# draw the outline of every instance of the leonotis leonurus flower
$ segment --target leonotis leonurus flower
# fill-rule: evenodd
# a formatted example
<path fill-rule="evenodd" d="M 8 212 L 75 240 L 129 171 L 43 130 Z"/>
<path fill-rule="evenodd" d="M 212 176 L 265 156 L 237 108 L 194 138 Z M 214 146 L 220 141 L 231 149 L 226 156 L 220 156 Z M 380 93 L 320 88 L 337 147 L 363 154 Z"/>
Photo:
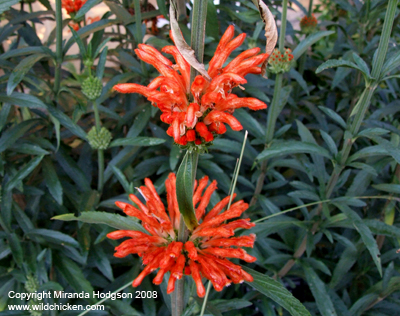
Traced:
<path fill-rule="evenodd" d="M 198 145 L 212 141 L 215 134 L 222 134 L 226 132 L 226 123 L 235 131 L 242 130 L 242 125 L 232 114 L 236 108 L 247 107 L 253 110 L 265 109 L 267 105 L 258 99 L 252 98 L 241 98 L 230 92 L 233 88 L 246 83 L 245 76 L 250 73 L 261 74 L 260 64 L 267 58 L 269 54 L 259 54 L 260 48 L 248 49 L 237 56 L 225 68 L 223 65 L 231 53 L 242 44 L 247 34 L 242 34 L 233 39 L 234 33 L 234 26 L 229 26 L 221 39 L 214 55 L 209 64 L 208 73 L 212 80 L 208 81 L 199 74 L 190 86 L 190 66 L 183 57 L 175 46 L 166 46 L 161 51 L 174 57 L 176 65 L 151 46 L 141 44 L 135 51 L 139 58 L 145 62 L 153 65 L 161 74 L 147 86 L 131 83 L 114 85 L 115 90 L 124 93 L 138 93 L 143 95 L 162 111 L 161 120 L 170 125 L 167 131 L 168 135 L 174 138 L 175 142 L 181 145 L 185 145 L 189 142 L 193 142 Z"/>
<path fill-rule="evenodd" d="M 305 34 L 309 34 L 315 31 L 317 26 L 318 22 L 314 14 L 310 15 L 312 16 L 305 16 L 301 19 L 300 24 L 301 31 Z"/>
<path fill-rule="evenodd" d="M 248 204 L 242 200 L 232 204 L 230 208 L 225 211 L 222 210 L 228 205 L 230 197 L 226 197 L 218 203 L 206 215 L 206 209 L 212 194 L 218 188 L 215 180 L 206 188 L 208 181 L 207 175 L 195 183 L 193 201 L 197 218 L 200 224 L 190 233 L 188 240 L 184 243 L 176 240 L 180 222 L 180 215 L 176 193 L 176 177 L 172 172 L 165 182 L 167 197 L 167 214 L 166 209 L 151 180 L 145 178 L 145 186 L 140 186 L 140 192 L 146 200 L 146 205 L 141 202 L 134 194 L 129 197 L 138 207 L 122 202 L 115 202 L 127 215 L 139 218 L 148 234 L 139 231 L 121 230 L 110 233 L 106 236 L 112 239 L 129 238 L 116 247 L 114 256 L 122 258 L 130 254 L 138 254 L 146 267 L 132 283 L 134 287 L 138 286 L 147 275 L 159 268 L 159 269 L 152 283 L 159 285 L 162 281 L 165 273 L 170 272 L 167 290 L 168 295 L 174 290 L 176 280 L 181 279 L 184 274 L 192 276 L 196 284 L 198 297 L 204 297 L 205 289 L 201 279 L 201 275 L 211 281 L 215 289 L 219 291 L 232 283 L 241 283 L 245 281 L 253 282 L 253 277 L 247 273 L 238 265 L 232 263 L 226 258 L 236 258 L 249 262 L 253 262 L 257 259 L 249 254 L 241 247 L 253 247 L 256 235 L 233 237 L 236 229 L 248 229 L 256 225 L 248 218 L 244 219 L 229 220 L 239 217 L 248 208 Z"/>
<path fill-rule="evenodd" d="M 62 0 L 62 8 L 64 8 L 71 17 L 75 17 L 73 16 L 79 11 L 81 7 L 85 4 L 86 0 Z"/>
<path fill-rule="evenodd" d="M 292 66 L 293 60 L 294 57 L 290 48 L 286 48 L 283 53 L 278 49 L 274 49 L 270 59 L 268 61 L 269 65 L 268 70 L 271 72 L 276 74 L 281 73 L 288 72 Z"/>

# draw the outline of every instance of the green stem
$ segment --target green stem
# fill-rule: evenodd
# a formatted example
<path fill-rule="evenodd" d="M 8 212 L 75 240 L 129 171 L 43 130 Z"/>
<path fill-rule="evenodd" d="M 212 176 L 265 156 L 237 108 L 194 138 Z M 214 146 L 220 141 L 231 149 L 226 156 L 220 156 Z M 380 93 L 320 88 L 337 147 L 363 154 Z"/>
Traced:
<path fill-rule="evenodd" d="M 35 22 L 32 21 L 32 27 L 35 33 L 36 33 L 36 29 Z M 33 11 L 32 4 L 30 1 L 29 5 L 29 9 L 31 14 Z"/>
<path fill-rule="evenodd" d="M 98 149 L 98 192 L 102 192 L 102 191 L 104 184 L 104 150 L 100 149 Z M 93 108 L 95 119 L 95 125 L 97 133 L 99 133 L 101 128 L 101 122 L 98 108 L 97 103 L 95 100 L 93 103 Z"/>
<path fill-rule="evenodd" d="M 311 17 L 312 14 L 313 0 L 310 0 L 309 5 L 308 12 L 307 16 L 308 14 L 308 17 Z"/>
<path fill-rule="evenodd" d="M 282 7 L 282 11 L 281 24 L 279 42 L 279 49 L 282 53 L 284 52 L 284 48 L 286 33 L 287 18 L 287 14 L 288 0 L 283 0 Z"/>
<path fill-rule="evenodd" d="M 62 7 L 61 0 L 56 0 L 55 5 L 56 3 L 56 8 L 55 12 L 56 18 L 56 51 L 55 72 L 54 92 L 56 96 L 57 95 L 60 87 L 61 77 L 62 52 Z"/>
<path fill-rule="evenodd" d="M 201 63 L 203 62 L 204 49 L 205 29 L 207 12 L 207 8 L 208 0 L 195 0 L 193 4 L 192 14 L 191 29 L 191 47 L 195 52 L 195 56 L 197 60 Z M 197 75 L 197 71 L 191 66 L 191 71 L 190 82 L 192 83 L 194 79 Z"/>
<path fill-rule="evenodd" d="M 278 117 L 281 110 L 279 107 L 279 102 L 282 86 L 283 74 L 277 74 L 275 79 L 275 83 L 273 97 L 271 105 L 269 109 L 267 120 L 267 130 L 265 136 L 265 148 L 267 148 L 273 139 L 275 129 L 276 121 Z M 283 0 L 282 7 L 281 25 L 278 46 L 279 44 L 279 49 L 282 53 L 284 51 L 284 47 L 286 34 L 287 12 L 288 0 Z M 261 193 L 264 181 L 266 175 L 267 165 L 267 160 L 264 160 L 261 165 L 261 171 L 257 181 L 256 187 L 253 196 L 251 200 L 250 205 L 251 206 L 255 204 L 257 200 L 257 196 Z"/>
<path fill-rule="evenodd" d="M 267 124 L 267 129 L 265 137 L 265 142 L 267 147 L 269 145 L 273 138 L 277 118 L 280 112 L 279 103 L 280 96 L 282 87 L 283 76 L 284 75 L 280 73 L 276 75 L 275 82 L 273 97 L 271 105 L 268 113 Z"/>
<path fill-rule="evenodd" d="M 377 52 L 373 61 L 373 64 L 371 76 L 376 79 L 380 76 L 383 64 L 385 60 L 391 33 L 393 27 L 393 23 L 396 11 L 398 0 L 389 0 L 388 8 L 385 15 L 382 33 Z"/>
<path fill-rule="evenodd" d="M 142 43 L 143 39 L 142 28 L 142 22 L 141 13 L 140 0 L 134 0 L 135 19 L 136 27 L 136 33 L 138 44 Z M 148 75 L 148 73 L 147 68 L 145 63 L 141 59 L 141 65 L 142 71 L 146 78 Z"/>
<path fill-rule="evenodd" d="M 203 302 L 201 310 L 200 316 L 203 316 L 206 308 L 208 298 L 210 290 L 211 290 L 211 281 L 209 281 L 207 287 L 205 296 Z"/>

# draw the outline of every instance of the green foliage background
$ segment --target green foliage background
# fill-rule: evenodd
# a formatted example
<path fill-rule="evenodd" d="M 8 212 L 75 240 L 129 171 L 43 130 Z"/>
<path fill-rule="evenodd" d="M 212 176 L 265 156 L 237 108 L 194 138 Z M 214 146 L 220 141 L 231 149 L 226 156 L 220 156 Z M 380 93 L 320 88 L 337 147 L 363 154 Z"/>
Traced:
<path fill-rule="evenodd" d="M 238 108 L 234 114 L 249 133 L 236 190 L 238 197 L 253 204 L 246 214 L 259 224 L 251 231 L 257 234 L 256 246 L 248 252 L 257 257 L 257 262 L 245 266 L 258 272 L 255 284 L 234 285 L 219 292 L 211 291 L 207 305 L 206 315 L 289 315 L 280 301 L 268 276 L 276 278 L 300 300 L 312 315 L 333 316 L 391 316 L 400 314 L 399 209 L 400 180 L 399 77 L 399 11 L 395 0 L 394 21 L 387 54 L 376 54 L 379 42 L 389 34 L 382 31 L 388 0 L 363 1 L 324 0 L 313 7 L 319 21 L 318 30 L 307 39 L 288 22 L 286 46 L 293 49 L 296 63 L 288 73 L 283 74 L 274 127 L 266 125 L 269 110 L 253 112 Z M 176 172 L 183 152 L 166 133 L 167 126 L 159 120 L 159 111 L 139 95 L 120 95 L 111 90 L 116 83 L 133 82 L 145 85 L 157 75 L 155 69 L 140 62 L 132 51 L 151 30 L 138 21 L 168 14 L 168 3 L 158 0 L 159 10 L 150 9 L 131 15 L 137 0 L 104 1 L 111 10 L 98 21 L 83 27 L 63 43 L 62 52 L 55 50 L 56 29 L 45 43 L 37 36 L 34 26 L 46 19 L 56 20 L 54 11 L 31 12 L 8 7 L 17 1 L 1 1 L 2 19 L 0 57 L 1 76 L 0 145 L 1 210 L 0 223 L 0 315 L 30 315 L 7 310 L 9 304 L 35 304 L 8 297 L 8 292 L 63 290 L 67 292 L 114 291 L 133 280 L 141 269 L 140 259 L 131 255 L 123 259 L 112 257 L 116 242 L 105 238 L 107 233 L 121 227 L 136 229 L 141 226 L 133 219 L 126 219 L 114 205 L 115 201 L 128 201 L 128 193 L 136 194 L 145 177 L 152 178 L 160 195 L 165 192 L 164 181 L 170 172 Z M 233 22 L 237 32 L 247 32 L 247 40 L 233 55 L 251 47 L 265 48 L 263 25 L 253 1 L 221 1 L 217 6 L 209 1 L 206 31 L 205 65 L 212 58 L 221 34 Z M 236 160 L 239 156 L 243 134 L 229 130 L 215 141 L 207 153 L 200 156 L 197 177 L 205 175 L 218 181 L 219 191 L 211 199 L 212 206 L 228 194 Z M 138 290 L 159 292 L 157 298 L 105 300 L 106 311 L 91 312 L 87 315 L 169 315 L 170 302 L 165 285 L 155 287 L 147 277 Z M 258 98 L 268 104 L 272 101 L 276 76 L 270 73 L 267 79 L 248 74 L 244 91 L 235 93 Z M 113 139 L 107 149 L 93 150 L 88 142 L 88 133 L 98 122 L 111 132 Z M 103 81 L 102 95 L 90 102 L 80 88 L 88 76 L 95 76 Z M 192 283 L 188 283 L 186 316 L 199 314 L 202 299 L 197 298 Z M 159 49 L 171 42 L 167 25 L 145 42 Z M 92 299 L 50 299 L 49 303 L 92 304 L 98 300 Z M 79 19 L 100 1 L 88 0 L 74 18 Z M 266 2 L 279 22 L 281 1 Z M 183 16 L 180 24 L 184 37 L 189 41 L 188 17 Z M 77 41 L 82 54 L 72 56 L 67 50 Z M 86 223 L 74 221 L 72 214 L 86 216 Z M 361 104 L 371 89 L 371 96 L 364 112 Z M 81 60 L 79 70 L 69 66 L 72 60 Z M 105 49 L 107 41 L 119 43 L 115 49 Z M 273 140 L 266 142 L 266 130 L 272 128 Z M 380 59 L 384 62 L 380 73 L 373 72 Z M 52 312 L 47 315 L 78 315 L 71 312 Z M 47 0 L 39 0 L 47 9 L 53 10 Z M 354 128 L 355 119 L 361 114 L 360 127 Z M 60 83 L 55 79 L 61 60 Z M 308 10 L 296 1 L 292 1 L 306 14 Z M 136 289 L 127 286 L 123 291 L 134 293 Z M 292 315 L 306 315 L 294 308 Z M 64 221 L 50 219 L 61 214 Z M 113 60 L 113 67 L 106 65 L 106 60 Z M 100 113 L 99 121 L 95 117 L 96 107 Z M 271 301 L 271 292 L 278 297 Z"/>

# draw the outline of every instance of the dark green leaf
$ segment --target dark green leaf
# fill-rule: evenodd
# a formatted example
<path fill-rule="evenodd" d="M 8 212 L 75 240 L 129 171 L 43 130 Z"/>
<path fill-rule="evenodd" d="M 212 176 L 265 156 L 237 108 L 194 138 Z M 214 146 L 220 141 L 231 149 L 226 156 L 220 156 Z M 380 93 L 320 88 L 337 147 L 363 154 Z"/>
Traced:
<path fill-rule="evenodd" d="M 364 75 L 368 77 L 366 78 L 371 78 L 370 76 L 370 72 L 369 68 L 363 59 L 355 53 L 353 51 L 352 55 L 354 60 L 359 67 L 363 74 L 366 74 Z"/>
<path fill-rule="evenodd" d="M 130 189 L 130 185 L 122 171 L 120 169 L 113 165 L 111 165 L 111 167 L 112 171 L 120 183 L 123 187 L 126 193 L 133 193 Z"/>
<path fill-rule="evenodd" d="M 39 156 L 41 157 L 36 157 L 31 160 L 23 167 L 13 176 L 10 179 L 7 183 L 5 187 L 5 191 L 10 191 L 21 181 L 31 173 L 39 164 L 43 158 L 45 156 Z"/>
<path fill-rule="evenodd" d="M 244 270 L 253 276 L 254 280 L 253 282 L 245 282 L 250 286 L 270 298 L 277 303 L 287 310 L 292 316 L 312 316 L 301 303 L 284 287 L 280 283 L 266 275 L 260 273 L 249 268 L 242 266 Z"/>
<path fill-rule="evenodd" d="M 86 140 L 86 134 L 84 130 L 78 125 L 72 121 L 69 117 L 58 109 L 54 107 L 48 107 L 49 111 L 60 123 L 74 134 L 82 139 Z"/>
<path fill-rule="evenodd" d="M 130 217 L 127 217 L 116 214 L 103 212 L 94 211 L 82 212 L 78 218 L 73 214 L 65 214 L 56 216 L 51 219 L 57 220 L 70 221 L 81 221 L 86 223 L 99 224 L 105 224 L 109 226 L 117 229 L 126 230 L 132 230 L 146 232 L 145 230 L 137 221 Z"/>
<path fill-rule="evenodd" d="M 231 299 L 221 299 L 210 301 L 221 313 L 226 312 L 232 310 L 238 310 L 252 305 L 253 304 L 249 301 L 243 299 L 233 298 Z"/>
<path fill-rule="evenodd" d="M 13 70 L 10 75 L 7 85 L 7 95 L 11 95 L 15 88 L 22 80 L 27 72 L 32 68 L 34 64 L 43 58 L 48 56 L 45 54 L 35 54 L 22 59 L 22 60 Z"/>
<path fill-rule="evenodd" d="M 115 20 L 110 20 L 104 19 L 99 21 L 98 21 L 83 27 L 77 32 L 80 38 L 83 38 L 87 37 L 93 33 L 97 31 L 105 29 L 107 27 L 111 26 L 115 24 Z M 71 38 L 70 38 L 64 47 L 63 53 L 66 54 L 67 52 L 73 44 L 75 39 Z"/>
<path fill-rule="evenodd" d="M 101 0 L 87 0 L 75 15 L 75 19 L 79 20 L 79 19 L 83 18 L 88 11 L 98 4 L 102 2 Z"/>
<path fill-rule="evenodd" d="M 153 146 L 161 144 L 165 142 L 165 140 L 163 139 L 151 137 L 128 137 L 126 138 L 116 139 L 110 143 L 109 147 L 126 146 Z"/>
<path fill-rule="evenodd" d="M 61 205 L 62 205 L 63 201 L 63 189 L 59 180 L 55 169 L 52 163 L 51 159 L 46 158 L 43 163 L 42 165 L 44 178 L 46 183 L 46 185 L 50 193 L 57 202 Z"/>
<path fill-rule="evenodd" d="M 317 107 L 321 110 L 332 119 L 338 123 L 339 125 L 345 129 L 347 128 L 347 124 L 346 123 L 340 115 L 339 115 L 334 111 L 328 108 L 323 106 L 321 106 Z"/>
<path fill-rule="evenodd" d="M 297 45 L 292 54 L 293 54 L 294 60 L 297 60 L 306 50 L 320 39 L 326 36 L 328 36 L 335 33 L 335 31 L 320 31 L 308 36 Z"/>
<path fill-rule="evenodd" d="M 83 192 L 87 192 L 90 191 L 90 184 L 88 179 L 85 175 L 85 174 L 79 167 L 75 161 L 61 148 L 56 154 L 57 161 L 59 165 L 63 168 L 66 173 L 78 186 Z"/>
<path fill-rule="evenodd" d="M 26 234 L 29 236 L 38 236 L 42 237 L 49 242 L 54 243 L 61 245 L 70 245 L 75 247 L 79 247 L 79 243 L 73 238 L 63 233 L 57 231 L 46 229 L 33 229 Z"/>
<path fill-rule="evenodd" d="M 381 276 L 382 274 L 382 269 L 380 257 L 380 253 L 376 242 L 369 228 L 367 227 L 358 214 L 346 205 L 340 204 L 335 204 L 352 222 L 354 226 L 359 233 L 365 245 L 370 253 L 375 264 Z"/>
<path fill-rule="evenodd" d="M 74 29 L 69 25 L 68 26 L 70 31 L 71 31 L 73 38 L 78 46 L 82 59 L 86 58 L 86 48 L 82 40 Z"/>
<path fill-rule="evenodd" d="M 332 59 L 325 62 L 316 69 L 316 72 L 317 74 L 329 68 L 340 67 L 346 67 L 351 68 L 362 71 L 357 64 L 347 60 L 336 60 Z"/>
<path fill-rule="evenodd" d="M 106 46 L 103 50 L 100 55 L 99 61 L 97 65 L 96 72 L 96 77 L 100 79 L 100 81 L 103 77 L 105 66 L 107 58 L 108 47 Z"/>
<path fill-rule="evenodd" d="M 400 184 L 393 184 L 387 183 L 384 183 L 380 184 L 372 185 L 375 189 L 388 192 L 391 193 L 400 194 Z"/>
<path fill-rule="evenodd" d="M 315 299 L 320 312 L 322 316 L 337 316 L 335 309 L 329 296 L 324 282 L 320 279 L 315 271 L 307 264 L 303 264 L 303 269 L 305 273 L 307 282 L 313 295 Z"/>
<path fill-rule="evenodd" d="M 267 159 L 275 158 L 276 157 L 280 157 L 291 154 L 307 153 L 320 155 L 330 159 L 332 159 L 331 155 L 326 149 L 314 144 L 297 141 L 283 141 L 279 142 L 275 142 L 268 148 L 263 151 L 257 156 L 257 160 L 261 161 Z"/>
<path fill-rule="evenodd" d="M 88 280 L 87 280 L 82 272 L 82 270 L 76 263 L 69 259 L 65 257 L 60 258 L 56 258 L 54 262 L 57 268 L 63 277 L 72 288 L 78 293 L 84 292 L 85 293 L 93 293 L 93 288 Z M 97 301 L 90 294 L 90 298 L 85 299 L 92 304 L 93 304 Z"/>
<path fill-rule="evenodd" d="M 9 96 L 5 94 L 1 93 L 0 94 L 0 102 L 8 103 L 22 107 L 27 107 L 35 109 L 35 108 L 40 109 L 46 109 L 47 105 L 41 101 L 41 100 L 36 97 L 32 95 L 16 92 L 14 92 Z"/>
<path fill-rule="evenodd" d="M 21 1 L 19 0 L 0 0 L 0 14 L 7 10 L 12 6 L 19 3 Z"/>
<path fill-rule="evenodd" d="M 206 35 L 212 37 L 216 40 L 220 39 L 219 38 L 219 23 L 218 19 L 217 10 L 214 4 L 213 0 L 208 0 L 207 9 L 206 30 Z"/>
<path fill-rule="evenodd" d="M 178 170 L 176 178 L 176 191 L 179 208 L 188 229 L 192 231 L 198 224 L 193 204 L 193 192 L 194 178 L 195 176 L 198 157 L 199 154 L 196 152 L 191 152 L 187 151 L 185 156 Z"/>
<path fill-rule="evenodd" d="M 9 244 L 14 260 L 17 264 L 17 265 L 21 267 L 23 262 L 23 252 L 21 244 L 19 238 L 15 233 L 10 233 L 12 234 L 8 234 L 7 236 L 9 243 Z"/>
<path fill-rule="evenodd" d="M 396 238 L 400 238 L 400 228 L 397 227 L 392 225 L 389 225 L 381 221 L 377 220 L 365 219 L 363 221 L 374 234 L 384 235 L 387 236 Z"/>

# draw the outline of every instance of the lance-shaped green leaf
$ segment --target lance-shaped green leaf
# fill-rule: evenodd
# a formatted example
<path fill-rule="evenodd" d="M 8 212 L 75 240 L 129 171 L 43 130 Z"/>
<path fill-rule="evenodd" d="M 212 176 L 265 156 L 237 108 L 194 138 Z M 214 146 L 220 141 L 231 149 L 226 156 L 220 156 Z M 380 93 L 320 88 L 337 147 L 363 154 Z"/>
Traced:
<path fill-rule="evenodd" d="M 126 146 L 153 146 L 161 144 L 165 142 L 165 140 L 163 139 L 151 137 L 125 137 L 127 138 L 123 138 L 117 139 L 115 140 L 110 143 L 109 147 Z"/>
<path fill-rule="evenodd" d="M 6 149 L 10 147 L 21 137 L 29 130 L 38 124 L 41 121 L 38 119 L 31 119 L 33 120 L 28 120 L 24 121 L 5 131 L 0 138 L 0 153 L 6 150 Z"/>
<path fill-rule="evenodd" d="M 54 243 L 61 245 L 70 245 L 75 247 L 79 247 L 79 243 L 73 238 L 61 232 L 48 229 L 32 229 L 26 234 L 29 236 L 38 236 L 49 242 Z"/>
<path fill-rule="evenodd" d="M 79 10 L 75 16 L 75 20 L 76 18 L 77 20 L 83 18 L 86 13 L 92 8 L 96 5 L 102 2 L 101 0 L 89 0 L 84 3 L 84 4 Z"/>
<path fill-rule="evenodd" d="M 51 218 L 55 220 L 72 221 L 79 221 L 87 223 L 98 224 L 105 224 L 109 226 L 117 229 L 126 230 L 132 230 L 146 232 L 142 226 L 135 220 L 133 218 L 105 212 L 92 211 L 82 212 L 80 216 L 76 217 L 73 213 L 59 215 Z"/>
<path fill-rule="evenodd" d="M 56 171 L 50 158 L 46 158 L 42 166 L 43 170 L 44 180 L 45 178 L 46 185 L 50 193 L 57 202 L 61 205 L 62 205 L 63 201 L 63 189 L 57 175 Z"/>
<path fill-rule="evenodd" d="M 177 174 L 176 185 L 176 189 L 177 199 L 179 207 L 180 212 L 182 215 L 186 225 L 191 232 L 198 224 L 193 204 L 193 188 L 197 162 L 198 156 L 198 152 L 191 152 L 187 151 L 185 156 L 180 166 Z"/>
<path fill-rule="evenodd" d="M 7 183 L 4 190 L 8 191 L 12 190 L 14 187 L 18 185 L 19 181 L 23 180 L 26 177 L 36 168 L 43 158 L 45 156 L 39 156 L 41 157 L 36 157 L 34 158 L 16 173 Z"/>
<path fill-rule="evenodd" d="M 300 42 L 298 46 L 293 50 L 292 55 L 293 53 L 293 59 L 296 60 L 311 46 L 323 37 L 328 36 L 335 33 L 335 31 L 320 31 L 310 35 Z"/>
<path fill-rule="evenodd" d="M 28 71 L 32 68 L 34 64 L 44 57 L 49 57 L 45 54 L 35 54 L 30 56 L 23 59 L 22 60 L 13 70 L 10 75 L 7 85 L 7 95 L 11 95 L 15 88 L 22 80 Z"/>
<path fill-rule="evenodd" d="M 32 95 L 16 92 L 14 92 L 9 96 L 3 93 L 0 94 L 0 102 L 8 103 L 22 107 L 45 109 L 47 108 L 47 105 L 41 101 L 41 100 L 36 97 Z"/>
<path fill-rule="evenodd" d="M 358 70 L 363 74 L 366 79 L 370 79 L 371 78 L 369 74 L 365 72 L 363 68 L 360 68 L 356 63 L 346 60 L 342 60 L 344 59 L 338 60 L 333 59 L 327 61 L 321 65 L 315 70 L 317 74 L 328 68 L 340 67 L 344 67 L 351 68 Z"/>
<path fill-rule="evenodd" d="M 275 157 L 279 157 L 291 154 L 306 153 L 320 155 L 332 159 L 332 157 L 328 150 L 315 144 L 297 141 L 284 141 L 280 142 L 273 143 L 269 148 L 267 148 L 263 151 L 257 156 L 257 160 L 261 161 L 267 159 L 273 158 Z"/>
<path fill-rule="evenodd" d="M 0 3 L 0 14 L 7 10 L 12 6 L 20 2 L 20 0 L 1 0 Z"/>
<path fill-rule="evenodd" d="M 380 252 L 377 244 L 369 228 L 367 227 L 358 214 L 345 204 L 334 203 L 352 222 L 354 226 L 359 233 L 363 242 L 370 253 L 373 260 L 381 276 L 382 274 L 382 269 L 380 257 Z"/>
<path fill-rule="evenodd" d="M 247 284 L 266 296 L 270 298 L 284 308 L 293 316 L 311 316 L 311 315 L 298 299 L 295 298 L 282 284 L 268 276 L 258 272 L 246 267 L 242 266 L 241 268 L 254 277 L 254 282 L 246 282 Z"/>
<path fill-rule="evenodd" d="M 307 263 L 304 262 L 302 263 L 306 278 L 307 282 L 316 301 L 316 303 L 320 312 L 323 316 L 337 316 L 335 309 L 331 300 L 327 292 L 325 283 L 321 280 L 317 274 Z"/>

